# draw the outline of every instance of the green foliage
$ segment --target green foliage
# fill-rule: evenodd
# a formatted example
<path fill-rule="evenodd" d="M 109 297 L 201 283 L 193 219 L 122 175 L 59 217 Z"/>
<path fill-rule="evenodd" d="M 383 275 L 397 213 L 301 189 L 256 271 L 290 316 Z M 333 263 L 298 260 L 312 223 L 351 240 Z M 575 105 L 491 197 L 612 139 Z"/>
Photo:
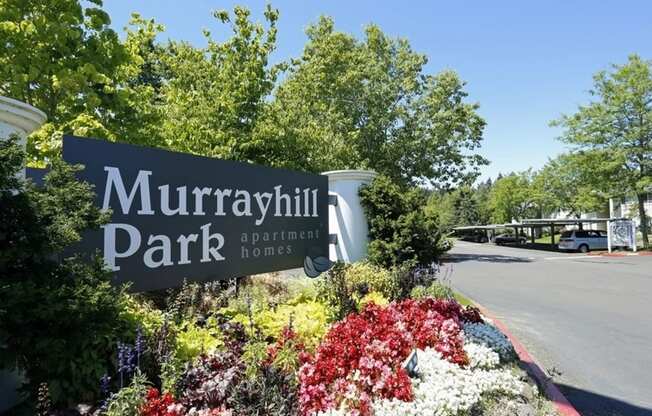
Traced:
<path fill-rule="evenodd" d="M 5 188 L 0 193 L 0 273 L 2 280 L 0 287 L 0 364 L 4 369 L 16 367 L 25 372 L 28 381 L 27 390 L 35 396 L 39 383 L 47 383 L 54 404 L 92 399 L 98 389 L 98 380 L 112 365 L 116 343 L 133 330 L 121 317 L 126 297 L 123 289 L 112 287 L 100 259 L 90 262 L 71 257 L 59 262 L 63 248 L 79 240 L 81 233 L 86 229 L 98 227 L 106 217 L 94 205 L 94 197 L 90 185 L 77 181 L 74 174 L 80 169 L 54 159 L 51 172 L 46 176 L 44 187 L 25 186 L 16 182 L 13 176 L 20 166 L 21 157 L 14 139 L 0 142 L 0 171 L 3 175 L 0 184 L 7 185 L 21 192 L 13 193 Z"/>
<path fill-rule="evenodd" d="M 591 212 L 604 209 L 607 205 L 607 200 L 604 193 L 600 192 L 601 185 L 595 182 L 597 178 L 593 173 L 593 169 L 588 167 L 598 165 L 603 162 L 594 158 L 591 154 L 580 153 L 561 154 L 556 158 L 549 161 L 536 175 L 533 180 L 532 189 L 538 204 L 543 207 L 544 212 L 549 213 L 561 210 L 568 212 L 569 216 L 579 217 L 584 213 Z"/>
<path fill-rule="evenodd" d="M 410 294 L 410 297 L 415 299 L 427 297 L 430 297 L 438 299 L 454 299 L 454 293 L 450 286 L 438 281 L 436 281 L 427 286 L 420 285 L 413 288 Z"/>
<path fill-rule="evenodd" d="M 202 283 L 190 283 L 185 280 L 180 288 L 174 288 L 167 291 L 168 296 L 165 302 L 166 315 L 178 324 L 187 321 L 205 320 L 217 309 L 226 303 L 227 299 L 232 293 L 233 287 L 223 288 L 223 282 L 218 281 Z"/>
<path fill-rule="evenodd" d="M 519 173 L 512 173 L 496 180 L 489 194 L 489 199 L 488 204 L 492 214 L 491 220 L 496 223 L 506 223 L 530 217 L 541 217 L 540 207 L 536 203 L 536 196 L 532 189 L 532 179 L 533 175 L 531 171 L 526 171 Z"/>
<path fill-rule="evenodd" d="M 174 359 L 179 363 L 191 362 L 201 354 L 207 354 L 213 352 L 223 345 L 220 332 L 215 318 L 211 316 L 202 327 L 191 321 L 184 321 L 178 327 L 175 333 L 175 342 Z"/>
<path fill-rule="evenodd" d="M 321 340 L 327 329 L 328 323 L 328 312 L 325 305 L 315 300 L 298 297 L 280 305 L 263 307 L 252 313 L 251 317 L 245 313 L 231 314 L 233 321 L 241 323 L 249 330 L 250 334 L 255 336 L 257 331 L 266 339 L 273 340 L 279 335 L 284 327 L 291 325 L 300 340 L 310 349 L 314 349 Z"/>
<path fill-rule="evenodd" d="M 358 296 L 363 296 L 370 292 L 376 292 L 385 298 L 391 300 L 396 299 L 399 295 L 399 287 L 394 275 L 389 270 L 373 264 L 367 261 L 351 263 L 346 267 L 345 276 L 346 283 L 350 291 Z"/>
<path fill-rule="evenodd" d="M 60 153 L 62 136 L 68 133 L 165 148 L 202 155 L 316 172 L 335 169 L 356 168 L 374 169 L 399 182 L 427 181 L 445 187 L 473 179 L 487 161 L 477 154 L 486 122 L 477 114 L 478 104 L 467 102 L 465 84 L 453 70 L 434 75 L 425 73 L 426 57 L 414 51 L 407 40 L 391 38 L 374 25 L 367 26 L 363 40 L 335 30 L 333 20 L 325 16 L 307 29 L 308 41 L 300 58 L 272 66 L 268 60 L 276 48 L 278 11 L 267 5 L 264 24 L 252 22 L 250 10 L 237 5 L 232 12 L 214 11 L 215 20 L 230 27 L 231 36 L 219 41 L 205 30 L 206 47 L 195 47 L 184 41 L 172 40 L 162 43 L 156 40 L 165 27 L 134 13 L 122 41 L 110 27 L 110 18 L 102 8 L 102 1 L 61 0 L 51 4 L 13 0 L 0 0 L 0 93 L 30 103 L 48 114 L 49 122 L 30 136 L 28 146 L 31 164 L 42 164 Z"/>
<path fill-rule="evenodd" d="M 137 370 L 129 385 L 119 390 L 116 394 L 112 396 L 108 402 L 104 416 L 139 416 L 141 408 L 145 402 L 145 398 L 148 387 L 146 377 Z"/>
<path fill-rule="evenodd" d="M 248 378 L 255 378 L 262 369 L 265 362 L 268 358 L 268 353 L 267 353 L 269 344 L 264 341 L 251 340 L 244 345 L 242 359 L 245 364 L 245 373 Z"/>
<path fill-rule="evenodd" d="M 277 306 L 275 309 L 263 311 L 261 313 L 254 315 L 254 321 L 257 327 L 260 328 L 263 334 L 268 337 L 276 337 L 284 327 L 291 323 L 292 328 L 297 335 L 300 341 L 304 343 L 307 348 L 314 349 L 319 343 L 323 337 L 328 327 L 327 312 L 326 306 L 317 301 L 299 298 L 290 301 L 286 304 Z"/>
<path fill-rule="evenodd" d="M 364 39 L 359 40 L 348 34 L 336 31 L 332 18 L 321 17 L 318 22 L 307 28 L 308 41 L 300 58 L 292 61 L 283 82 L 279 86 L 255 133 L 264 148 L 263 152 L 273 165 L 318 172 L 332 169 L 367 168 L 384 174 L 399 182 L 409 182 L 421 178 L 444 185 L 475 177 L 480 166 L 487 162 L 473 152 L 480 144 L 485 123 L 476 112 L 479 105 L 467 103 L 464 82 L 451 70 L 433 76 L 423 71 L 428 58 L 412 50 L 408 40 L 391 38 L 374 25 L 365 27 Z"/>
<path fill-rule="evenodd" d="M 427 202 L 425 191 L 417 187 L 403 188 L 393 182 L 385 176 L 378 176 L 368 185 L 362 187 L 359 193 L 368 220 L 370 241 L 368 249 L 368 258 L 373 263 L 390 269 L 405 262 L 414 262 L 425 265 L 436 261 L 446 248 L 438 216 L 425 209 Z"/>
<path fill-rule="evenodd" d="M 341 262 L 337 262 L 323 275 L 318 278 L 317 283 L 317 288 L 318 298 L 328 306 L 329 317 L 331 322 L 341 320 L 349 314 L 357 310 L 357 304 L 352 287 L 348 284 L 346 275 L 349 265 Z"/>
<path fill-rule="evenodd" d="M 561 140 L 590 155 L 585 161 L 600 160 L 598 164 L 581 163 L 582 168 L 591 174 L 600 185 L 597 189 L 614 196 L 637 195 L 639 214 L 642 220 L 643 242 L 645 246 L 649 246 L 647 221 L 644 206 L 646 194 L 652 186 L 652 95 L 652 62 L 644 60 L 633 54 L 624 65 L 612 65 L 611 71 L 600 71 L 594 77 L 594 86 L 590 93 L 595 100 L 584 106 L 580 106 L 576 114 L 564 116 L 551 124 L 564 128 Z"/>
<path fill-rule="evenodd" d="M 252 133 L 266 105 L 266 99 L 273 89 L 277 70 L 268 65 L 269 55 L 275 50 L 278 12 L 268 5 L 264 14 L 268 27 L 251 23 L 249 10 L 236 5 L 233 16 L 223 11 L 214 12 L 215 18 L 223 23 L 230 23 L 233 35 L 223 42 L 216 41 L 205 31 L 208 47 L 196 48 L 185 42 L 170 42 L 162 59 L 166 69 L 167 81 L 163 89 L 165 118 L 163 135 L 165 144 L 175 150 L 226 159 L 248 161 L 269 164 L 265 153 L 260 151 L 261 145 Z"/>
<path fill-rule="evenodd" d="M 128 323 L 128 327 L 137 328 L 139 325 L 146 337 L 151 337 L 159 331 L 165 321 L 165 317 L 162 311 L 156 308 L 147 301 L 131 294 L 124 296 L 123 302 L 123 306 L 121 310 L 121 319 Z"/>
<path fill-rule="evenodd" d="M 357 306 L 358 310 L 362 310 L 368 303 L 373 303 L 380 306 L 385 306 L 389 304 L 389 300 L 380 293 L 376 292 L 369 292 L 368 294 L 364 295 L 361 299 L 357 300 Z"/>
<path fill-rule="evenodd" d="M 28 148 L 31 163 L 42 164 L 60 153 L 62 134 L 71 134 L 125 140 L 135 143 L 151 144 L 159 137 L 156 132 L 162 118 L 154 102 L 155 91 L 151 86 L 139 81 L 146 68 L 138 43 L 145 40 L 144 36 L 128 35 L 124 44 L 110 27 L 110 18 L 102 8 L 102 0 L 92 0 L 83 4 L 78 0 L 64 0 L 52 2 L 0 0 L 0 39 L 0 94 L 21 100 L 42 110 L 48 115 L 48 122 L 29 137 Z M 150 33 L 148 40 L 152 40 L 154 34 Z"/>

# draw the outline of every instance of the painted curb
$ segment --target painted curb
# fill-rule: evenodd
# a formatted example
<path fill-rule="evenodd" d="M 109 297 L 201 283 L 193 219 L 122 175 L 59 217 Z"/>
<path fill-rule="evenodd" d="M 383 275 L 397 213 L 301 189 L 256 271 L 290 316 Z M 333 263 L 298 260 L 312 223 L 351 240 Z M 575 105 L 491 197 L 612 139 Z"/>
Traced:
<path fill-rule="evenodd" d="M 591 252 L 587 253 L 587 256 L 600 257 L 617 257 L 640 256 L 652 256 L 652 252 L 648 251 L 639 251 L 637 252 L 618 252 L 614 253 L 600 252 Z"/>
<path fill-rule="evenodd" d="M 505 335 L 506 335 L 514 347 L 520 359 L 525 365 L 530 376 L 534 378 L 539 386 L 543 388 L 545 394 L 553 403 L 560 415 L 565 416 L 581 416 L 581 415 L 552 381 L 546 375 L 541 368 L 527 350 L 509 330 L 506 325 L 481 305 L 472 300 L 472 302 L 480 311 L 485 316 L 490 319 L 497 328 Z"/>

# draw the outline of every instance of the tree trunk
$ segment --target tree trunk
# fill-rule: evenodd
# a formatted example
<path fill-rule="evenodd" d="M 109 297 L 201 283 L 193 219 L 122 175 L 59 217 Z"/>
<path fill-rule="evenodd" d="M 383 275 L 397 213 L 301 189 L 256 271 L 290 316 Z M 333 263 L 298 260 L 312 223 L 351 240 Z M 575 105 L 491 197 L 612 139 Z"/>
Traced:
<path fill-rule="evenodd" d="M 641 224 L 641 228 L 643 241 L 643 246 L 645 249 L 649 248 L 648 232 L 649 234 L 647 217 L 645 209 L 645 203 L 647 194 L 643 193 L 641 194 L 637 194 L 638 206 L 639 216 Z"/>

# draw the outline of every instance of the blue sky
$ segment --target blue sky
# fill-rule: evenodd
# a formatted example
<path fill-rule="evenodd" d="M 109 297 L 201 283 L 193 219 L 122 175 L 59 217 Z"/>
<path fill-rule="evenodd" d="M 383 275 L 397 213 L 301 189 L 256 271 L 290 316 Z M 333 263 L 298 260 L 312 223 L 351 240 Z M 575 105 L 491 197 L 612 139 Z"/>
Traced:
<path fill-rule="evenodd" d="M 646 1 L 426 1 L 310 0 L 300 1 L 278 0 L 270 3 L 280 10 L 278 47 L 273 59 L 277 61 L 300 55 L 305 41 L 305 28 L 323 14 L 333 16 L 337 29 L 360 36 L 366 23 L 376 23 L 390 36 L 407 38 L 415 50 L 428 56 L 427 72 L 434 73 L 446 68 L 456 70 L 468 84 L 469 99 L 480 104 L 480 113 L 487 122 L 481 153 L 492 162 L 483 172 L 482 178 L 494 177 L 499 173 L 541 167 L 547 160 L 564 150 L 564 145 L 555 139 L 560 132 L 548 126 L 549 121 L 564 113 L 573 112 L 579 104 L 587 102 L 593 74 L 613 63 L 624 63 L 630 53 L 638 53 L 646 59 L 652 59 L 652 1 Z M 205 45 L 201 30 L 207 27 L 217 38 L 227 35 L 227 28 L 217 24 L 210 12 L 217 9 L 231 9 L 236 4 L 248 6 L 257 20 L 261 20 L 266 1 L 152 0 L 105 0 L 104 6 L 111 16 L 115 29 L 121 31 L 134 10 L 167 26 L 162 38 L 183 39 L 197 45 Z"/>

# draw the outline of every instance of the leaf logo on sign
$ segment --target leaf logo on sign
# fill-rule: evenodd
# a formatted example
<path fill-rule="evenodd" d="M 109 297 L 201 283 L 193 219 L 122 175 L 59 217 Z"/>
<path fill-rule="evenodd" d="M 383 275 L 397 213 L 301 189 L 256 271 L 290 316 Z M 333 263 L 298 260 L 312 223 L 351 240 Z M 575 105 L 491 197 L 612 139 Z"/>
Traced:
<path fill-rule="evenodd" d="M 314 278 L 318 276 L 323 272 L 327 271 L 332 266 L 332 262 L 326 257 L 322 256 L 317 257 L 313 259 L 306 255 L 304 262 L 304 270 L 305 274 L 309 277 Z"/>

